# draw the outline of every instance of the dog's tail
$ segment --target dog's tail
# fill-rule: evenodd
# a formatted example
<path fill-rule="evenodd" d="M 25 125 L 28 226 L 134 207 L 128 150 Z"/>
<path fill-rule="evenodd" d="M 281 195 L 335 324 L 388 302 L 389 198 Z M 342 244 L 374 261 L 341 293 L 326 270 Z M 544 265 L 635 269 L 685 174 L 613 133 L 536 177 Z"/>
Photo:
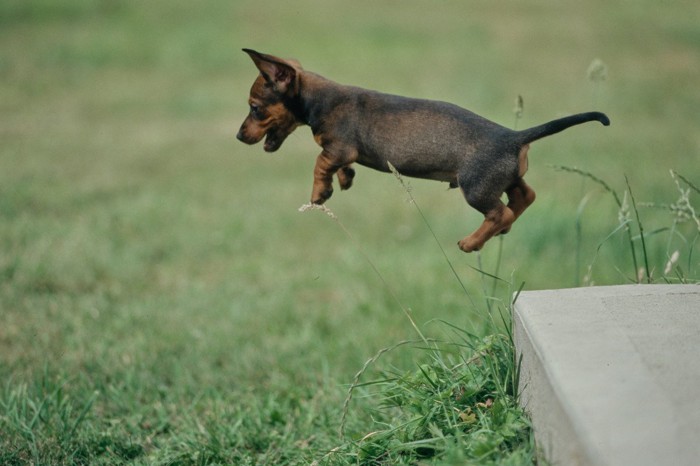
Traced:
<path fill-rule="evenodd" d="M 598 121 L 605 126 L 610 126 L 610 119 L 604 114 L 600 112 L 589 112 L 574 115 L 554 120 L 547 123 L 524 130 L 518 132 L 519 139 L 522 144 L 526 144 L 559 132 L 576 125 L 591 121 Z"/>

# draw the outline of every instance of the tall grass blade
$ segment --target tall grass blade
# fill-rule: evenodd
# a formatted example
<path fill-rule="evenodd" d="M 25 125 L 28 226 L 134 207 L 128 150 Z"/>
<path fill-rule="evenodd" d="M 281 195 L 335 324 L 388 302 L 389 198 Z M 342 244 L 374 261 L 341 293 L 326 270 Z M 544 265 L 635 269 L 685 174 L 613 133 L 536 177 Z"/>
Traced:
<path fill-rule="evenodd" d="M 561 171 L 578 174 L 578 175 L 583 176 L 590 179 L 601 186 L 604 190 L 608 192 L 613 196 L 618 207 L 622 207 L 622 202 L 619 197 L 616 191 L 607 183 L 605 181 L 589 172 L 579 169 L 575 167 L 571 167 L 560 165 L 548 165 L 552 168 L 556 170 Z"/>
<path fill-rule="evenodd" d="M 647 283 L 651 283 L 651 276 L 646 245 L 646 241 L 644 235 L 644 229 L 639 213 L 633 193 L 627 176 L 625 176 L 625 179 L 632 204 L 633 210 L 635 214 L 640 235 L 642 248 L 642 252 L 645 266 L 644 271 L 645 269 Z M 629 241 L 633 241 L 632 239 Z"/>
<path fill-rule="evenodd" d="M 94 391 L 83 407 L 79 415 L 74 422 L 68 434 L 67 438 L 71 438 L 82 423 L 85 419 L 99 395 L 99 391 Z"/>
<path fill-rule="evenodd" d="M 349 405 L 352 400 L 354 391 L 360 384 L 360 380 L 369 367 L 373 364 L 386 353 L 405 345 L 418 343 L 423 340 L 404 340 L 391 346 L 380 349 L 374 356 L 368 359 L 362 367 L 356 374 L 349 388 L 343 405 L 339 431 L 339 436 L 341 439 L 345 437 L 345 429 L 347 417 L 349 410 Z"/>
<path fill-rule="evenodd" d="M 408 195 L 411 203 L 417 210 L 423 222 L 427 227 L 453 274 L 460 285 L 465 295 L 469 300 L 473 308 L 476 308 L 475 303 L 446 253 L 435 233 L 420 207 L 413 196 L 411 188 L 404 182 L 403 177 L 393 165 L 389 162 L 387 162 L 388 167 L 400 183 Z"/>
<path fill-rule="evenodd" d="M 680 179 L 696 192 L 700 194 L 700 188 L 699 188 L 687 179 L 678 173 L 673 170 L 671 170 L 672 177 L 673 176 L 677 177 Z"/>
<path fill-rule="evenodd" d="M 323 212 L 329 217 L 336 222 L 370 266 L 382 283 L 384 287 L 402 310 L 416 332 L 424 342 L 428 345 L 428 341 L 418 327 L 414 320 L 409 308 L 405 307 L 391 286 L 387 282 L 382 274 L 356 239 L 335 214 L 325 205 L 313 204 L 307 204 L 302 206 L 298 209 L 301 213 L 310 210 L 319 210 Z"/>

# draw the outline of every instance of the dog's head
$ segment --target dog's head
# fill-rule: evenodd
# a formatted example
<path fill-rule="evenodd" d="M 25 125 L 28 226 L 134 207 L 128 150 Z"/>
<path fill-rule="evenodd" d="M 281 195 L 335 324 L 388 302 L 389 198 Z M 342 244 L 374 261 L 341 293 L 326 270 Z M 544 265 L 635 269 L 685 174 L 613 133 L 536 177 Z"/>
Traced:
<path fill-rule="evenodd" d="M 289 105 L 298 94 L 301 66 L 295 62 L 260 53 L 249 49 L 242 49 L 249 55 L 260 72 L 251 88 L 248 102 L 250 111 L 237 134 L 237 138 L 246 144 L 255 144 L 265 137 L 264 150 L 268 152 L 274 152 L 280 147 L 288 135 L 302 124 L 290 109 Z"/>

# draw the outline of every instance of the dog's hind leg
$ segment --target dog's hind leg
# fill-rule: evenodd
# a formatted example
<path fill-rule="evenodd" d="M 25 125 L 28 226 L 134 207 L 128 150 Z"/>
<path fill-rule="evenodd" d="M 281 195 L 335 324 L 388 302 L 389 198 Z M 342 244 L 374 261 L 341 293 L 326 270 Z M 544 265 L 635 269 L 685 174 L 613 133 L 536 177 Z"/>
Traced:
<path fill-rule="evenodd" d="M 458 177 L 459 185 L 468 204 L 484 215 L 484 221 L 476 231 L 459 241 L 458 245 L 462 251 L 467 252 L 478 251 L 483 247 L 484 243 L 494 236 L 508 231 L 517 217 L 515 209 L 521 214 L 524 208 L 527 189 L 523 188 L 522 194 L 514 189 L 526 186 L 519 183 L 514 184 L 512 180 L 517 180 L 517 166 L 506 162 L 495 165 L 473 164 L 462 171 Z M 513 196 L 507 207 L 501 200 L 501 195 L 510 187 L 514 188 L 508 196 Z M 483 169 L 486 165 L 489 169 Z"/>
<path fill-rule="evenodd" d="M 528 185 L 525 182 L 522 178 L 519 178 L 514 185 L 509 188 L 506 192 L 508 199 L 507 207 L 511 209 L 516 219 L 535 201 L 536 195 L 534 190 Z M 508 233 L 509 228 L 501 231 L 500 234 Z"/>
<path fill-rule="evenodd" d="M 484 243 L 494 236 L 510 229 L 510 227 L 515 219 L 515 215 L 511 209 L 498 200 L 492 207 L 484 212 L 485 219 L 480 227 L 472 233 L 458 242 L 460 249 L 465 252 L 478 251 L 483 247 Z"/>

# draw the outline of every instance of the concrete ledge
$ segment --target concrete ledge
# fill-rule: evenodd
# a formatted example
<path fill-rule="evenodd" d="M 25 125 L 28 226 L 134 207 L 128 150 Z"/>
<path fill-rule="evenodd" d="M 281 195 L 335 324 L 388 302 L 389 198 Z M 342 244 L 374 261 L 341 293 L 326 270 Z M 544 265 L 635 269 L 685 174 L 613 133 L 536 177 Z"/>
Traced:
<path fill-rule="evenodd" d="M 537 440 L 547 459 L 556 465 L 700 465 L 700 285 L 627 285 L 563 290 L 522 292 L 514 307 L 514 336 L 517 356 L 522 358 L 520 385 L 522 403 L 531 416 Z"/>

